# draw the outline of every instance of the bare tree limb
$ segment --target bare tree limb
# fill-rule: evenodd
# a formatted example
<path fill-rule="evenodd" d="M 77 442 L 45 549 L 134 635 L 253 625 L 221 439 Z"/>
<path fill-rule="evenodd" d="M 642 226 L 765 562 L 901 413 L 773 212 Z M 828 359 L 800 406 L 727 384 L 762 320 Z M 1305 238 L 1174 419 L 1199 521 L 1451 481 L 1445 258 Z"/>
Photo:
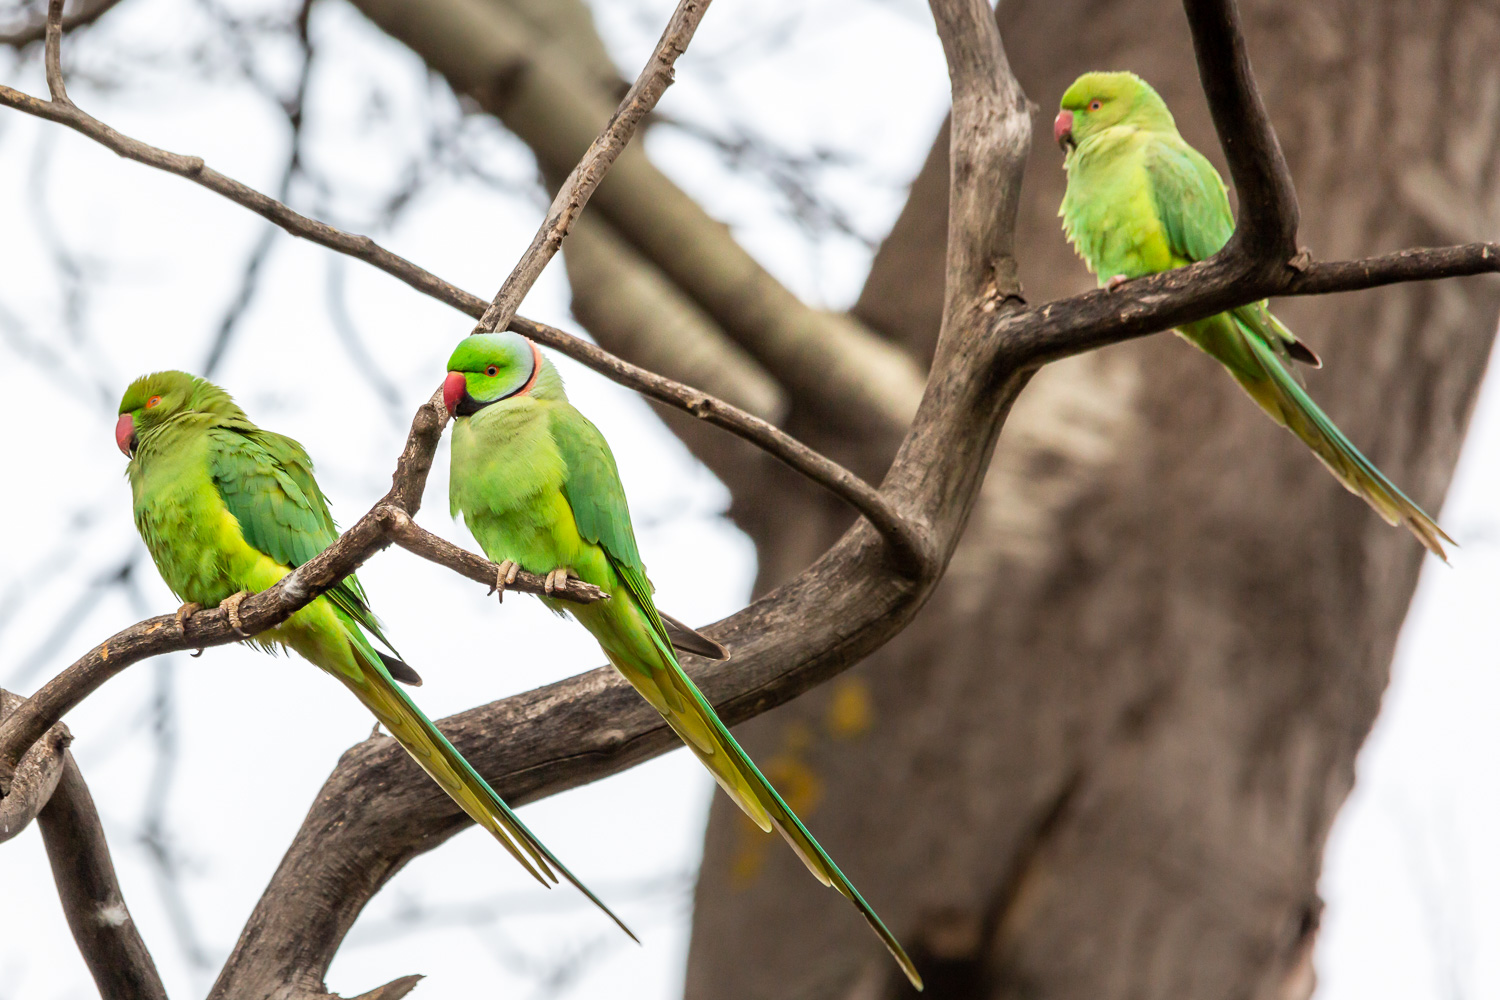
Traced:
<path fill-rule="evenodd" d="M 1285 265 L 1298 253 L 1296 238 L 1300 215 L 1294 186 L 1278 140 L 1257 87 L 1234 0 L 1185 0 L 1184 6 L 1192 33 L 1201 79 L 1239 198 L 1239 220 L 1230 247 L 1241 248 L 1255 261 Z"/>
<path fill-rule="evenodd" d="M 998 316 L 990 332 L 1003 343 L 997 366 L 1034 366 L 1161 331 L 1266 297 L 1316 295 L 1371 288 L 1395 283 L 1441 279 L 1500 272 L 1500 242 L 1437 248 L 1416 248 L 1356 261 L 1302 263 L 1300 271 L 1291 267 L 1267 270 L 1228 248 L 1206 261 L 1127 282 L 1113 290 L 1097 290 L 1039 307 Z"/>
<path fill-rule="evenodd" d="M 49 801 L 63 772 L 64 754 L 72 738 L 65 725 L 57 723 L 25 753 L 16 769 L 12 792 L 0 801 L 0 843 L 12 838 L 26 828 Z M 26 700 L 8 691 L 0 690 L 0 720 L 1 722 Z"/>
<path fill-rule="evenodd" d="M 102 825 L 85 781 L 70 753 L 64 753 L 63 771 L 55 792 L 37 819 L 66 917 L 84 960 L 100 992 L 101 1000 L 166 1000 L 166 993 L 150 954 L 126 906 L 117 881 Z"/>
<path fill-rule="evenodd" d="M 596 137 L 560 187 L 538 232 L 480 319 L 475 332 L 508 328 L 521 302 L 551 259 L 558 252 L 572 225 L 617 158 L 631 140 L 640 122 L 655 106 L 672 81 L 675 61 L 686 49 L 709 4 L 709 0 L 680 0 L 651 56 L 603 131 Z"/>
<path fill-rule="evenodd" d="M 61 18 L 61 32 L 66 33 L 78 27 L 89 25 L 118 4 L 121 0 L 87 0 L 72 13 Z M 0 34 L 0 45 L 19 48 L 44 39 L 46 34 L 47 16 L 42 17 L 13 31 Z"/>

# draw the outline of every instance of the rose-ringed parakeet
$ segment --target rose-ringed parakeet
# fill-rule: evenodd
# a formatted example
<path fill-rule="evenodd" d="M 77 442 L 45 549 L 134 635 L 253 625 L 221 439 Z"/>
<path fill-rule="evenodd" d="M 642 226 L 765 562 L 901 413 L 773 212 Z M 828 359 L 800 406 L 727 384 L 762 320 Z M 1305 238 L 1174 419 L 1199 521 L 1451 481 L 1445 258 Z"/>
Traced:
<path fill-rule="evenodd" d="M 127 467 L 137 528 L 166 584 L 185 603 L 178 613 L 178 623 L 201 607 L 225 606 L 237 631 L 239 604 L 249 592 L 263 591 L 331 544 L 338 534 L 306 451 L 293 439 L 257 427 L 222 388 L 183 372 L 167 371 L 138 378 L 123 394 L 116 431 L 117 446 L 131 459 Z M 527 871 L 547 886 L 562 873 L 630 934 L 630 930 L 550 853 L 394 681 L 420 684 L 420 678 L 396 653 L 384 636 L 356 577 L 352 574 L 279 625 L 246 640 L 267 652 L 288 646 L 347 686 L 432 778 L 475 822 L 493 834 Z M 376 649 L 367 634 L 392 651 L 391 656 Z"/>
<path fill-rule="evenodd" d="M 816 878 L 850 898 L 917 988 L 922 982 L 903 948 L 742 749 L 679 663 L 673 647 L 721 658 L 721 647 L 658 611 L 635 540 L 627 504 L 611 450 L 599 430 L 569 403 L 557 371 L 530 340 L 511 332 L 470 335 L 452 353 L 444 386 L 445 403 L 454 415 L 450 502 L 484 550 L 508 578 L 519 568 L 548 578 L 548 590 L 572 576 L 604 589 L 611 599 L 583 605 L 543 598 L 553 610 L 570 613 L 594 635 L 612 664 L 661 715 L 747 816 L 766 832 L 776 828 Z"/>
<path fill-rule="evenodd" d="M 1064 93 L 1053 133 L 1065 152 L 1067 187 L 1060 212 L 1068 239 L 1105 287 L 1209 258 L 1227 243 L 1235 227 L 1223 180 L 1207 159 L 1183 140 L 1166 105 L 1153 88 L 1131 72 L 1096 72 L 1083 75 Z M 1337 478 L 1391 524 L 1404 524 L 1433 554 L 1445 559 L 1442 541 L 1453 542 L 1436 523 L 1365 458 L 1312 400 L 1287 368 L 1288 360 L 1319 366 L 1318 358 L 1261 301 L 1181 326 L 1177 332 L 1228 368 L 1248 394 L 1275 420 L 1302 440 Z"/>

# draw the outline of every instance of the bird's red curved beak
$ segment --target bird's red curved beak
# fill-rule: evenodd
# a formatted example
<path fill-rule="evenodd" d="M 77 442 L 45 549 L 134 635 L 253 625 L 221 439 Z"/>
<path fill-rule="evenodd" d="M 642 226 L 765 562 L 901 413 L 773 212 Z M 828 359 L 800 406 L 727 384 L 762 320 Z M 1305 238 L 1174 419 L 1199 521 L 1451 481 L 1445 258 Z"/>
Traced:
<path fill-rule="evenodd" d="M 446 408 L 451 417 L 454 413 L 456 408 L 466 392 L 466 377 L 463 372 L 449 371 L 443 384 L 443 395 Z"/>
<path fill-rule="evenodd" d="M 115 437 L 117 445 L 123 454 L 130 458 L 135 444 L 135 429 L 132 416 L 128 412 L 120 415 L 115 431 Z"/>
<path fill-rule="evenodd" d="M 1067 151 L 1072 144 L 1073 113 L 1068 110 L 1061 110 L 1054 121 L 1054 138 L 1060 147 Z"/>

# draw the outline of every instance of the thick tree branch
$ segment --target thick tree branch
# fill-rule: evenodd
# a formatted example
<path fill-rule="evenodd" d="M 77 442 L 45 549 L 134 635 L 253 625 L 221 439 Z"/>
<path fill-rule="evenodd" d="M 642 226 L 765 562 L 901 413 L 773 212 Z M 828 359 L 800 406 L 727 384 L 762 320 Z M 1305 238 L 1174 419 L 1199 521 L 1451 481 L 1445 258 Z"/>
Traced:
<path fill-rule="evenodd" d="M 709 0 L 680 0 L 652 55 L 603 131 L 596 137 L 560 187 L 538 232 L 480 319 L 475 331 L 491 331 L 508 328 L 521 302 L 562 244 L 573 224 L 608 171 L 633 136 L 640 122 L 655 106 L 672 81 L 675 61 L 686 49 L 709 4 Z"/>
<path fill-rule="evenodd" d="M 319 983 L 345 934 L 370 896 L 407 861 L 464 827 L 466 819 L 388 740 L 373 739 L 347 753 L 323 789 L 253 914 L 210 996 L 260 995 L 293 984 Z M 940 567 L 911 579 L 884 560 L 876 533 L 861 522 L 800 576 L 713 628 L 714 637 L 735 649 L 732 665 L 689 663 L 688 670 L 730 726 L 782 703 L 857 662 L 902 629 L 931 593 Z M 602 669 L 446 719 L 442 729 L 507 800 L 521 803 L 617 772 L 676 744 L 663 720 L 614 670 Z M 997 344 L 983 333 L 989 317 L 981 304 L 995 301 L 992 278 L 983 267 L 968 269 L 973 284 L 951 311 L 911 437 L 921 444 L 903 449 L 886 487 L 899 509 L 912 512 L 933 532 L 934 548 L 945 561 L 962 531 L 1004 416 L 1028 376 L 1019 369 L 997 379 L 987 363 Z M 991 53 L 983 72 L 958 74 L 977 90 L 963 105 L 979 114 L 997 114 L 993 141 L 982 143 L 970 163 L 980 176 L 998 180 L 1005 198 L 1014 198 L 1029 137 L 1029 110 L 993 39 L 955 39 L 950 52 L 974 48 Z M 1006 243 L 974 196 L 968 225 L 960 228 L 963 260 L 992 259 Z M 993 19 L 953 17 L 950 31 L 998 33 Z M 381 796 L 357 795 L 356 788 L 382 787 Z M 298 999 L 322 995 L 304 988 Z"/>
<path fill-rule="evenodd" d="M 57 723 L 25 753 L 16 769 L 12 792 L 0 801 L 0 843 L 12 838 L 26 828 L 49 801 L 62 775 L 66 749 L 73 739 L 64 724 Z M 8 691 L 0 690 L 0 722 L 9 715 L 26 700 Z"/>
<path fill-rule="evenodd" d="M 100 992 L 101 1000 L 166 1000 L 166 993 L 150 954 L 126 906 L 117 881 L 102 825 L 86 784 L 70 753 L 64 753 L 63 771 L 57 788 L 37 819 L 63 908 L 76 942 Z"/>
<path fill-rule="evenodd" d="M 1009 68 L 990 5 L 984 0 L 933 0 L 931 7 L 949 67 L 953 99 L 950 133 L 950 192 L 949 241 L 945 287 L 945 323 L 960 321 L 951 311 L 971 304 L 992 309 L 1003 299 L 1021 297 L 1012 246 L 1019 195 L 1018 171 L 1030 150 L 1030 123 L 1015 111 L 1027 107 L 1026 99 Z"/>
<path fill-rule="evenodd" d="M 1289 169 L 1254 79 L 1235 0 L 1183 0 L 1193 38 L 1199 73 L 1239 198 L 1239 221 L 1230 248 L 1241 249 L 1252 259 L 1262 264 L 1285 265 L 1297 254 L 1298 204 Z"/>

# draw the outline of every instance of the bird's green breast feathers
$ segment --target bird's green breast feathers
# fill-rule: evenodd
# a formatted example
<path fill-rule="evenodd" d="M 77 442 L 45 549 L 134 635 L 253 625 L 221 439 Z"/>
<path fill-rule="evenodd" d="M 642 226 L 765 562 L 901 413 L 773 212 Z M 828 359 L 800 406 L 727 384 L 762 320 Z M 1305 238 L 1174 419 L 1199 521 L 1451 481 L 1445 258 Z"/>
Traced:
<path fill-rule="evenodd" d="M 457 420 L 453 433 L 450 502 L 493 561 L 510 559 L 534 574 L 565 566 L 617 599 L 631 599 L 664 637 L 651 600 L 651 587 L 642 564 L 614 459 L 602 434 L 567 401 L 515 397 L 487 407 L 469 418 Z M 624 614 L 624 609 L 605 606 L 569 607 L 582 621 L 598 614 Z"/>
<path fill-rule="evenodd" d="M 241 589 L 262 589 L 280 579 L 265 555 L 247 544 L 238 522 L 230 513 L 210 474 L 211 441 L 206 427 L 166 428 L 155 440 L 146 441 L 128 467 L 136 525 L 165 582 L 180 599 L 211 606 Z"/>
<path fill-rule="evenodd" d="M 605 586 L 613 575 L 599 546 L 582 537 L 565 491 L 573 474 L 553 432 L 555 410 L 572 407 L 567 403 L 517 396 L 492 405 L 467 418 L 456 420 L 453 432 L 450 503 L 454 516 L 462 514 L 466 525 L 494 561 L 512 560 L 529 572 L 544 573 L 559 567 L 571 567 L 580 578 Z"/>
<path fill-rule="evenodd" d="M 1205 159 L 1174 134 L 1121 125 L 1101 132 L 1072 151 L 1065 162 L 1069 184 L 1060 210 L 1066 235 L 1101 282 L 1116 276 L 1131 278 L 1156 273 L 1209 257 L 1224 245 L 1234 226 L 1221 180 Z"/>
<path fill-rule="evenodd" d="M 238 591 L 264 591 L 331 543 L 337 534 L 325 500 L 312 475 L 311 463 L 298 443 L 239 419 L 227 425 L 212 415 L 200 414 L 176 421 L 144 437 L 127 470 L 132 488 L 134 517 L 140 533 L 165 582 L 180 599 L 211 607 Z M 353 574 L 280 626 L 263 634 L 257 644 L 290 643 L 325 669 L 353 670 L 348 644 L 367 645 L 354 627 L 355 622 L 385 641 Z"/>

